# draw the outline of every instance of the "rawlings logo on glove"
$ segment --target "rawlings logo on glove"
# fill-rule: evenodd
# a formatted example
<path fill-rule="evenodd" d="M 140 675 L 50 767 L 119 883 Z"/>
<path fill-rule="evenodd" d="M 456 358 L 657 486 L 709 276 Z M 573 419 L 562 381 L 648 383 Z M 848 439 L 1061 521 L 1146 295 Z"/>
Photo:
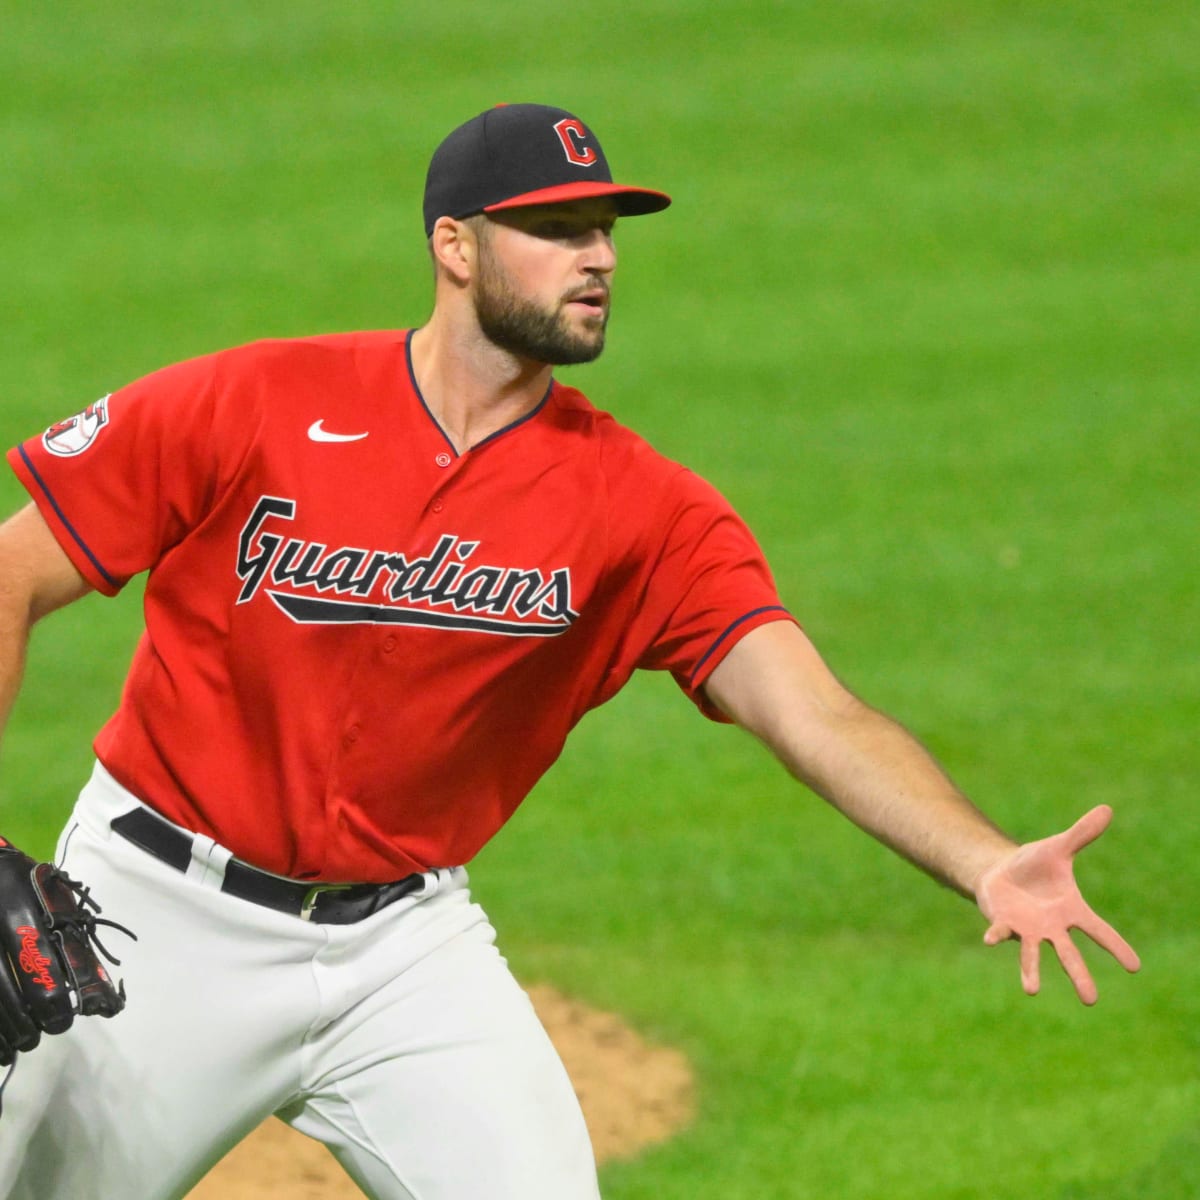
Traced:
<path fill-rule="evenodd" d="M 40 952 L 38 945 L 39 932 L 31 926 L 19 926 L 16 931 L 21 940 L 21 950 L 18 962 L 19 968 L 49 992 L 57 985 L 47 968 L 51 965 L 51 960 Z"/>
<path fill-rule="evenodd" d="M 127 928 L 99 916 L 100 909 L 87 890 L 51 863 L 38 863 L 0 837 L 0 1068 L 12 1065 L 18 1053 L 35 1049 L 43 1033 L 58 1034 L 69 1028 L 77 1015 L 113 1016 L 125 1006 L 124 985 L 115 986 L 96 952 L 113 964 L 120 964 L 97 939 L 97 925 L 109 926 L 135 938 Z"/>

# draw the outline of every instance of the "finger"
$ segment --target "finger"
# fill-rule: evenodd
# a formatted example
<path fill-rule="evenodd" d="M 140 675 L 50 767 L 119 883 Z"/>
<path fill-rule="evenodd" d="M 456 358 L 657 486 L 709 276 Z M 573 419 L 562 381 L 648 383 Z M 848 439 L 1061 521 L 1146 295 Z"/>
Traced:
<path fill-rule="evenodd" d="M 1081 953 L 1066 934 L 1052 942 L 1063 967 L 1071 981 L 1081 1002 L 1088 1006 L 1095 1005 L 1098 995 L 1097 988 L 1087 968 Z"/>
<path fill-rule="evenodd" d="M 1098 805 L 1080 818 L 1067 830 L 1061 835 L 1071 854 L 1077 853 L 1101 835 L 1111 822 L 1113 811 L 1109 805 Z"/>
<path fill-rule="evenodd" d="M 984 943 L 990 946 L 996 945 L 1012 937 L 1013 931 L 1010 926 L 1002 922 L 996 922 L 991 925 L 984 934 Z"/>
<path fill-rule="evenodd" d="M 1020 960 L 1022 985 L 1026 994 L 1032 996 L 1038 994 L 1040 986 L 1040 939 L 1033 937 L 1028 937 L 1021 940 Z"/>
<path fill-rule="evenodd" d="M 1116 959 L 1120 965 L 1130 972 L 1137 972 L 1141 966 L 1140 958 L 1129 943 L 1109 924 L 1089 909 L 1085 917 L 1076 923 L 1076 926 Z"/>

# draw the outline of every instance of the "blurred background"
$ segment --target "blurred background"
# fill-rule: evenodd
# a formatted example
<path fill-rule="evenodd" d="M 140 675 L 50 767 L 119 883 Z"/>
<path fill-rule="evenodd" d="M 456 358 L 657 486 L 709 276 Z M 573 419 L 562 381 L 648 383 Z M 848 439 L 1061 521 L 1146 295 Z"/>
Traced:
<path fill-rule="evenodd" d="M 203 5 L 0 2 L 0 432 L 7 447 L 160 364 L 264 336 L 418 325 L 432 299 L 419 205 L 428 155 L 447 130 L 496 102 L 538 101 L 573 109 L 597 129 L 618 179 L 671 192 L 668 213 L 619 225 L 616 306 L 605 358 L 561 376 L 725 491 L 761 538 L 785 599 L 847 683 L 914 729 L 983 808 L 1020 839 L 1050 834 L 1099 801 L 1115 806 L 1114 826 L 1078 863 L 1085 893 L 1143 954 L 1140 977 L 1089 951 L 1102 999 L 1085 1011 L 1055 968 L 1036 1001 L 1021 994 L 1014 946 L 985 951 L 979 914 L 847 826 L 740 732 L 707 724 L 663 677 L 642 677 L 579 728 L 565 756 L 471 872 L 516 973 L 625 1014 L 642 1032 L 686 1050 L 700 1079 L 698 1122 L 666 1147 L 604 1172 L 605 1197 L 1180 1200 L 1200 1195 L 1200 951 L 1195 789 L 1200 770 L 1200 572 L 1197 560 L 1200 10 L 1181 0 L 806 5 L 779 0 L 617 1 L 586 9 L 534 0 L 430 6 L 215 0 Z M 92 597 L 39 627 L 3 754 L 2 832 L 45 855 L 90 764 L 89 739 L 114 706 L 141 618 L 136 584 L 115 602 Z M 7 475 L 0 483 L 5 512 L 24 498 Z"/>

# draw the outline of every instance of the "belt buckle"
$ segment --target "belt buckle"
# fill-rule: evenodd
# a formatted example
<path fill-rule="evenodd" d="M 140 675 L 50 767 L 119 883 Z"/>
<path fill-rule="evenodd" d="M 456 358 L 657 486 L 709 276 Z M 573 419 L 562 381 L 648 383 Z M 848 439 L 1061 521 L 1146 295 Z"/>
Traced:
<path fill-rule="evenodd" d="M 321 894 L 325 892 L 350 890 L 354 885 L 347 883 L 335 883 L 333 884 L 318 884 L 309 888 L 303 900 L 299 915 L 302 920 L 311 921 L 314 908 Z"/>

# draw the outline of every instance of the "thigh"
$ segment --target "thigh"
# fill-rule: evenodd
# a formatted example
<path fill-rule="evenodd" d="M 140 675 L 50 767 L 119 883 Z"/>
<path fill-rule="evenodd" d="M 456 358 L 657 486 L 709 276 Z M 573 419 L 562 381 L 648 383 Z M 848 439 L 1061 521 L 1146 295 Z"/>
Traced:
<path fill-rule="evenodd" d="M 184 1195 L 205 1170 L 295 1089 L 300 1069 L 287 1029 L 306 1028 L 304 969 L 263 971 L 265 933 L 236 900 L 200 887 L 117 837 L 107 836 L 94 823 L 72 825 L 62 864 L 71 876 L 87 883 L 106 915 L 135 931 L 135 943 L 115 931 L 101 929 L 101 937 L 122 963 L 110 969 L 127 987 L 127 1007 L 114 1018 L 80 1017 L 65 1034 L 43 1038 L 38 1049 L 19 1057 L 0 1119 L 0 1194 L 18 1200 L 63 1196 L 78 1200 L 161 1200 Z"/>
<path fill-rule="evenodd" d="M 313 1046 L 313 1090 L 281 1116 L 299 1130 L 326 1143 L 358 1185 L 376 1200 L 595 1200 L 599 1197 L 592 1151 L 578 1102 L 559 1058 L 526 996 L 495 949 L 492 927 L 482 918 L 415 964 L 334 1025 Z"/>

